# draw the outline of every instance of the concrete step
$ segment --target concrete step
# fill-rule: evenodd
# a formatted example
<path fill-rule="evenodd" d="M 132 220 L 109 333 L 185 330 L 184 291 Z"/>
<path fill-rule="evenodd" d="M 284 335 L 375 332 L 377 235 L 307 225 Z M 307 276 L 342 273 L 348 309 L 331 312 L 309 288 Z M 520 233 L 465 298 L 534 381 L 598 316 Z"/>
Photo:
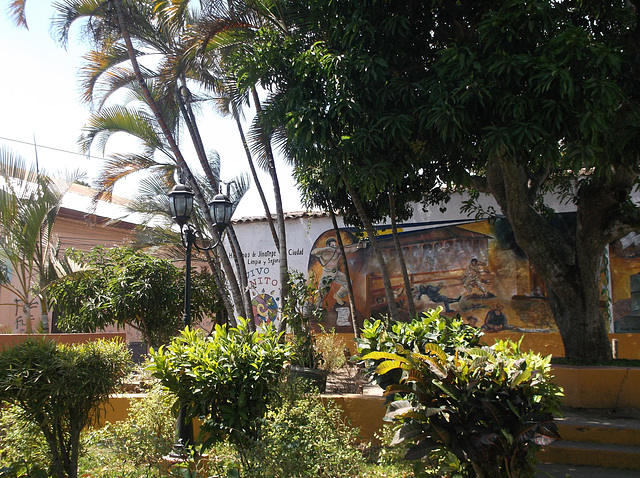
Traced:
<path fill-rule="evenodd" d="M 640 446 L 640 423 L 634 419 L 587 418 L 565 417 L 556 420 L 561 438 L 566 441 L 603 443 Z"/>
<path fill-rule="evenodd" d="M 586 442 L 572 441 L 562 440 L 542 448 L 538 455 L 539 460 L 543 463 L 548 463 L 600 467 L 605 467 L 634 470 L 640 470 L 640 446 L 619 444 Z"/>
<path fill-rule="evenodd" d="M 554 464 L 543 464 L 538 464 L 536 478 L 640 478 L 640 471 L 636 470 L 603 467 L 583 466 Z"/>

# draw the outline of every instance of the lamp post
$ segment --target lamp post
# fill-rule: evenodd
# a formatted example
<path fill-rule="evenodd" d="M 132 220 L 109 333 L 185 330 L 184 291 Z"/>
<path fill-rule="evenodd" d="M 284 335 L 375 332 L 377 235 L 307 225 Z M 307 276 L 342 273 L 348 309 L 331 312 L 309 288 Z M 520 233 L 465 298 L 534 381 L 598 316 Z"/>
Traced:
<path fill-rule="evenodd" d="M 178 184 L 168 193 L 171 215 L 180 228 L 181 241 L 186 250 L 186 262 L 184 305 L 184 326 L 188 328 L 191 324 L 191 309 L 190 305 L 191 293 L 191 252 L 193 246 L 199 251 L 212 250 L 220 244 L 224 230 L 229 225 L 233 208 L 233 204 L 228 197 L 221 193 L 217 194 L 208 206 L 214 224 L 213 228 L 217 236 L 211 244 L 206 246 L 198 245 L 196 241 L 199 231 L 192 225 L 188 223 L 193 209 L 193 201 L 194 193 L 186 185 Z M 171 456 L 175 458 L 185 458 L 185 447 L 192 445 L 194 441 L 192 423 L 186 421 L 186 409 L 183 405 L 179 411 L 176 426 L 176 439 Z"/>

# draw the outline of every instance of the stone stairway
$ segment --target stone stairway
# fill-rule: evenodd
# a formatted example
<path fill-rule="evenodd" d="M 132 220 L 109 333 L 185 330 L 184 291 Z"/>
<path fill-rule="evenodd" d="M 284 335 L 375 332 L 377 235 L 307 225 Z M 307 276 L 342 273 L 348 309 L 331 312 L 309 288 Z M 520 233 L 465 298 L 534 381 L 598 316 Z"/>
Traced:
<path fill-rule="evenodd" d="M 613 469 L 626 470 L 630 472 L 636 471 L 640 478 L 640 413 L 636 410 L 621 412 L 616 412 L 605 410 L 565 410 L 563 418 L 556 419 L 562 440 L 545 447 L 541 451 L 538 456 L 542 463 L 561 465 L 569 465 L 583 467 L 595 467 Z M 615 473 L 601 476 L 617 476 Z"/>

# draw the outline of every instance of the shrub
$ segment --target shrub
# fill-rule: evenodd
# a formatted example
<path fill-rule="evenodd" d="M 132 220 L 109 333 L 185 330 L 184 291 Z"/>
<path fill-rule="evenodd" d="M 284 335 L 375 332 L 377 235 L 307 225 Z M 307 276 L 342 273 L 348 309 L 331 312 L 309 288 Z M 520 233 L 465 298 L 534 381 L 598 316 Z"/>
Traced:
<path fill-rule="evenodd" d="M 151 352 L 151 369 L 160 382 L 177 397 L 177 406 L 184 407 L 189 418 L 201 417 L 203 436 L 207 436 L 205 446 L 228 437 L 235 443 L 241 444 L 249 442 L 256 438 L 269 401 L 276 393 L 276 386 L 280 378 L 284 363 L 289 357 L 289 345 L 279 342 L 279 336 L 271 326 L 266 326 L 262 332 L 249 332 L 248 321 L 241 319 L 237 327 L 216 326 L 213 336 L 205 336 L 202 331 L 187 329 L 167 346 Z"/>
<path fill-rule="evenodd" d="M 248 452 L 244 452 L 244 468 L 242 476 L 260 478 L 266 476 L 276 478 L 295 478 L 300 477 L 329 478 L 354 477 L 362 461 L 361 454 L 355 446 L 358 430 L 351 427 L 341 417 L 341 409 L 331 401 L 325 403 L 317 393 L 309 394 L 300 392 L 297 388 L 286 382 L 281 390 L 282 400 L 271 404 L 265 416 L 265 425 L 259 438 Z"/>
<path fill-rule="evenodd" d="M 103 446 L 110 447 L 119 463 L 130 463 L 137 467 L 144 466 L 148 468 L 155 468 L 162 461 L 162 457 L 168 455 L 171 450 L 175 440 L 176 420 L 172 412 L 172 405 L 175 400 L 173 396 L 158 385 L 144 394 L 142 399 L 133 401 L 130 406 L 127 420 L 113 424 L 108 424 L 98 433 Z"/>
<path fill-rule="evenodd" d="M 480 344 L 480 340 L 483 334 L 479 329 L 466 325 L 460 317 L 450 318 L 439 315 L 443 308 L 439 307 L 423 313 L 421 317 L 414 319 L 409 323 L 378 320 L 373 321 L 365 320 L 360 339 L 356 337 L 357 351 L 361 357 L 373 351 L 395 353 L 398 347 L 407 350 L 424 352 L 426 344 L 438 344 L 446 353 L 451 354 L 461 348 L 475 347 Z M 401 370 L 389 371 L 385 374 L 377 374 L 373 373 L 382 360 L 368 360 L 367 372 L 373 376 L 373 380 L 385 389 L 388 384 L 398 382 L 401 378 Z"/>
<path fill-rule="evenodd" d="M 328 372 L 333 372 L 341 367 L 346 363 L 345 348 L 345 341 L 335 333 L 335 328 L 330 331 L 331 332 L 315 335 L 315 349 L 321 358 L 321 362 L 319 368 Z"/>
<path fill-rule="evenodd" d="M 115 390 L 131 365 L 130 354 L 123 343 L 100 341 L 77 345 L 60 345 L 52 341 L 37 339 L 32 339 L 4 350 L 0 354 L 0 401 L 18 406 L 23 419 L 37 425 L 43 433 L 51 454 L 49 475 L 61 478 L 77 476 L 77 470 L 81 430 L 97 418 L 100 405 L 107 402 L 110 393 Z"/>
<path fill-rule="evenodd" d="M 442 446 L 462 463 L 469 465 L 478 477 L 529 477 L 535 475 L 535 454 L 539 445 L 548 444 L 559 437 L 553 415 L 560 407 L 561 389 L 551 382 L 550 369 L 550 357 L 544 358 L 532 352 L 521 352 L 519 343 L 499 341 L 492 347 L 461 349 L 453 353 L 447 353 L 437 344 L 424 344 L 424 351 L 411 351 L 398 346 L 397 353 L 372 352 L 362 358 L 380 362 L 375 372 L 382 375 L 394 370 L 402 371 L 402 379 L 388 386 L 385 393 L 388 404 L 387 420 L 397 420 L 401 425 L 392 443 L 413 442 L 407 456 L 416 459 L 427 456 L 431 451 Z"/>
<path fill-rule="evenodd" d="M 0 414 L 0 477 L 22 477 L 47 478 L 46 471 L 51 461 L 51 457 L 44 436 L 37 425 L 24 419 L 17 406 L 4 406 Z"/>

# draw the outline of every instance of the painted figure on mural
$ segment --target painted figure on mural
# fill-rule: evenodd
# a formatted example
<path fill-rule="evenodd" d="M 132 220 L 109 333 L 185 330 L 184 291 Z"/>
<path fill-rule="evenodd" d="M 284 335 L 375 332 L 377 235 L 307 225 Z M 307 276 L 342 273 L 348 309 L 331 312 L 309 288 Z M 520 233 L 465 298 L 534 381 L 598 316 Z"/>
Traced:
<path fill-rule="evenodd" d="M 499 303 L 495 303 L 486 315 L 484 325 L 480 328 L 487 332 L 498 332 L 510 328 L 507 322 L 507 318 L 503 311 L 503 306 Z"/>
<path fill-rule="evenodd" d="M 330 237 L 325 241 L 325 246 L 313 249 L 310 254 L 317 258 L 322 267 L 322 273 L 319 283 L 320 290 L 327 290 L 332 282 L 339 284 L 339 288 L 333 296 L 337 304 L 341 306 L 345 304 L 344 300 L 347 295 L 347 279 L 345 273 L 341 270 L 339 264 L 341 256 L 337 241 L 335 237 Z M 366 248 L 366 242 L 360 242 L 344 246 L 345 254 L 351 254 L 362 248 Z M 326 293 L 320 294 L 319 300 L 319 304 L 323 303 Z"/>
<path fill-rule="evenodd" d="M 443 304 L 446 312 L 451 312 L 449 304 L 454 303 L 460 301 L 461 297 L 453 298 L 440 294 L 440 290 L 444 287 L 442 281 L 436 286 L 429 284 L 420 284 L 418 287 L 418 292 L 416 296 L 416 300 L 421 300 L 422 295 L 426 295 L 431 302 Z"/>
<path fill-rule="evenodd" d="M 482 266 L 486 266 L 486 263 L 479 262 L 477 258 L 473 257 L 467 267 L 467 272 L 462 276 L 463 286 L 467 292 L 468 295 L 472 295 L 474 288 L 481 292 L 482 297 L 488 297 L 489 294 L 483 284 L 489 284 L 489 281 L 480 277 L 483 272 Z"/>

